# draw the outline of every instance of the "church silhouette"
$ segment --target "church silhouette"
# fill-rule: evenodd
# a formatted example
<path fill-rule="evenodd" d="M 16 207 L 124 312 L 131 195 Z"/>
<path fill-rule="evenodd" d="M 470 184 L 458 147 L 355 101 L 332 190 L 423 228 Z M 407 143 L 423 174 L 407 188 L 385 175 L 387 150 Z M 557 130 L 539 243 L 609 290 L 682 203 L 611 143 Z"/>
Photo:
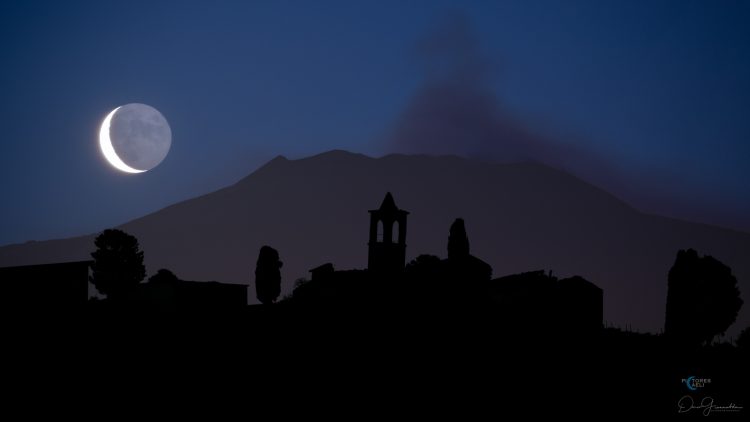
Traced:
<path fill-rule="evenodd" d="M 395 203 L 392 194 L 388 191 L 379 209 L 369 211 L 370 215 L 368 270 L 375 274 L 383 276 L 390 276 L 402 272 L 405 265 L 406 247 L 407 217 L 409 212 L 398 208 Z"/>

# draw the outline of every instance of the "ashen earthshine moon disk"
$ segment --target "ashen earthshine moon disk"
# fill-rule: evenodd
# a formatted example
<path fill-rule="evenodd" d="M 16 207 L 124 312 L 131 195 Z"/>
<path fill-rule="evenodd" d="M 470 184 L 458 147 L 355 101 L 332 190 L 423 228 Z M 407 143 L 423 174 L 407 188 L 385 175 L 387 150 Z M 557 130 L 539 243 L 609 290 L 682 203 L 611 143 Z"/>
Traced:
<path fill-rule="evenodd" d="M 112 166 L 121 171 L 129 173 L 141 173 L 149 170 L 161 163 L 168 153 L 171 146 L 171 130 L 165 118 L 158 110 L 145 104 L 131 103 L 114 109 L 105 118 L 100 128 L 99 141 L 103 155 Z"/>

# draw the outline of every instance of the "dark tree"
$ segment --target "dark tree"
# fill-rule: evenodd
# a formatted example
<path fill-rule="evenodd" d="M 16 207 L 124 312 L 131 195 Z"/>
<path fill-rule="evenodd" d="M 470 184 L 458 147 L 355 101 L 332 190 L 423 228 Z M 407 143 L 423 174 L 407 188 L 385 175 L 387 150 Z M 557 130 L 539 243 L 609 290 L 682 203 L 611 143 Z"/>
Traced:
<path fill-rule="evenodd" d="M 149 283 L 164 284 L 173 284 L 179 281 L 176 275 L 167 269 L 161 269 L 157 271 L 157 273 L 149 278 Z"/>
<path fill-rule="evenodd" d="M 750 351 L 750 327 L 745 327 L 740 333 L 735 341 L 736 346 L 740 349 Z"/>
<path fill-rule="evenodd" d="M 441 270 L 442 260 L 437 256 L 426 254 L 422 254 L 407 264 L 405 272 L 408 277 L 414 279 L 425 279 L 436 278 L 441 275 Z"/>
<path fill-rule="evenodd" d="M 743 302 L 740 297 L 737 281 L 730 268 L 711 256 L 699 257 L 695 250 L 679 250 L 675 263 L 669 272 L 665 327 L 665 336 L 675 341 L 687 344 L 698 345 L 709 342 L 717 335 L 723 334 L 735 320 Z"/>
<path fill-rule="evenodd" d="M 448 259 L 455 260 L 459 260 L 468 257 L 470 252 L 469 242 L 465 227 L 464 220 L 458 217 L 450 227 L 448 245 Z"/>
<path fill-rule="evenodd" d="M 143 253 L 140 249 L 138 241 L 135 237 L 117 229 L 106 229 L 95 240 L 96 251 L 90 254 L 94 260 L 90 281 L 100 293 L 106 295 L 109 299 L 116 300 L 122 299 L 134 290 L 135 286 L 145 278 L 145 268 L 143 264 Z"/>
<path fill-rule="evenodd" d="M 491 266 L 480 259 L 470 254 L 470 243 L 466 232 L 464 220 L 458 217 L 452 224 L 449 231 L 447 268 L 446 269 L 448 278 L 460 283 L 467 289 L 476 291 L 477 283 L 487 282 L 491 279 L 492 271 Z"/>
<path fill-rule="evenodd" d="M 256 266 L 255 274 L 256 278 L 256 295 L 259 301 L 264 304 L 271 304 L 277 299 L 280 294 L 280 284 L 281 280 L 280 269 L 283 264 L 279 259 L 279 255 L 276 250 L 268 246 L 263 246 L 260 251 Z"/>

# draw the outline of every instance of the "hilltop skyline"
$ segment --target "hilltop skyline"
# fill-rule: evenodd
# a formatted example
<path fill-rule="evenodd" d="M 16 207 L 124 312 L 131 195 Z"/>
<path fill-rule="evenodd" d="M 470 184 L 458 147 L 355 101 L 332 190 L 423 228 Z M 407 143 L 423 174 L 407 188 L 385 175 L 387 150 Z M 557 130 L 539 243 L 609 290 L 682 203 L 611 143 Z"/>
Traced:
<path fill-rule="evenodd" d="M 461 158 L 397 155 L 377 159 L 340 150 L 293 161 L 279 156 L 244 179 L 227 188 L 179 203 L 117 227 L 140 239 L 149 276 L 164 267 L 185 279 L 251 284 L 255 258 L 262 245 L 273 245 L 283 259 L 282 294 L 289 293 L 296 279 L 309 276 L 309 270 L 330 261 L 339 269 L 367 268 L 367 240 L 370 221 L 367 211 L 378 206 L 385 192 L 392 192 L 397 205 L 410 212 L 406 256 L 407 263 L 422 253 L 444 257 L 449 224 L 457 218 L 464 218 L 473 254 L 493 266 L 493 277 L 538 270 L 551 271 L 558 277 L 580 275 L 606 290 L 604 318 L 611 323 L 657 333 L 662 326 L 667 274 L 678 250 L 691 248 L 719 259 L 733 269 L 744 295 L 749 291 L 750 270 L 746 257 L 750 248 L 750 234 L 643 214 L 613 196 L 565 172 L 538 164 L 495 164 Z M 0 267 L 5 266 L 82 260 L 90 258 L 95 233 L 70 239 L 0 247 Z M 744 309 L 738 318 L 737 328 L 747 324 L 749 313 Z"/>

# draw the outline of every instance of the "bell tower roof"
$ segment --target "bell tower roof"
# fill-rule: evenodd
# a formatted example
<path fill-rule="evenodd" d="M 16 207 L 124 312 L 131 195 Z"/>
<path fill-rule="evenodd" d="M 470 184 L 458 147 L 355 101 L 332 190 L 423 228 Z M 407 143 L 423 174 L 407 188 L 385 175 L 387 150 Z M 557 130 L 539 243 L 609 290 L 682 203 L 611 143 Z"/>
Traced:
<path fill-rule="evenodd" d="M 388 191 L 380 207 L 381 212 L 382 211 L 395 211 L 399 209 L 395 206 L 395 202 L 391 193 L 389 192 Z"/>
<path fill-rule="evenodd" d="M 391 193 L 387 192 L 378 210 L 370 210 L 369 213 L 379 213 L 384 215 L 402 214 L 400 213 L 408 214 L 408 212 L 400 209 L 396 206 L 395 202 Z"/>

